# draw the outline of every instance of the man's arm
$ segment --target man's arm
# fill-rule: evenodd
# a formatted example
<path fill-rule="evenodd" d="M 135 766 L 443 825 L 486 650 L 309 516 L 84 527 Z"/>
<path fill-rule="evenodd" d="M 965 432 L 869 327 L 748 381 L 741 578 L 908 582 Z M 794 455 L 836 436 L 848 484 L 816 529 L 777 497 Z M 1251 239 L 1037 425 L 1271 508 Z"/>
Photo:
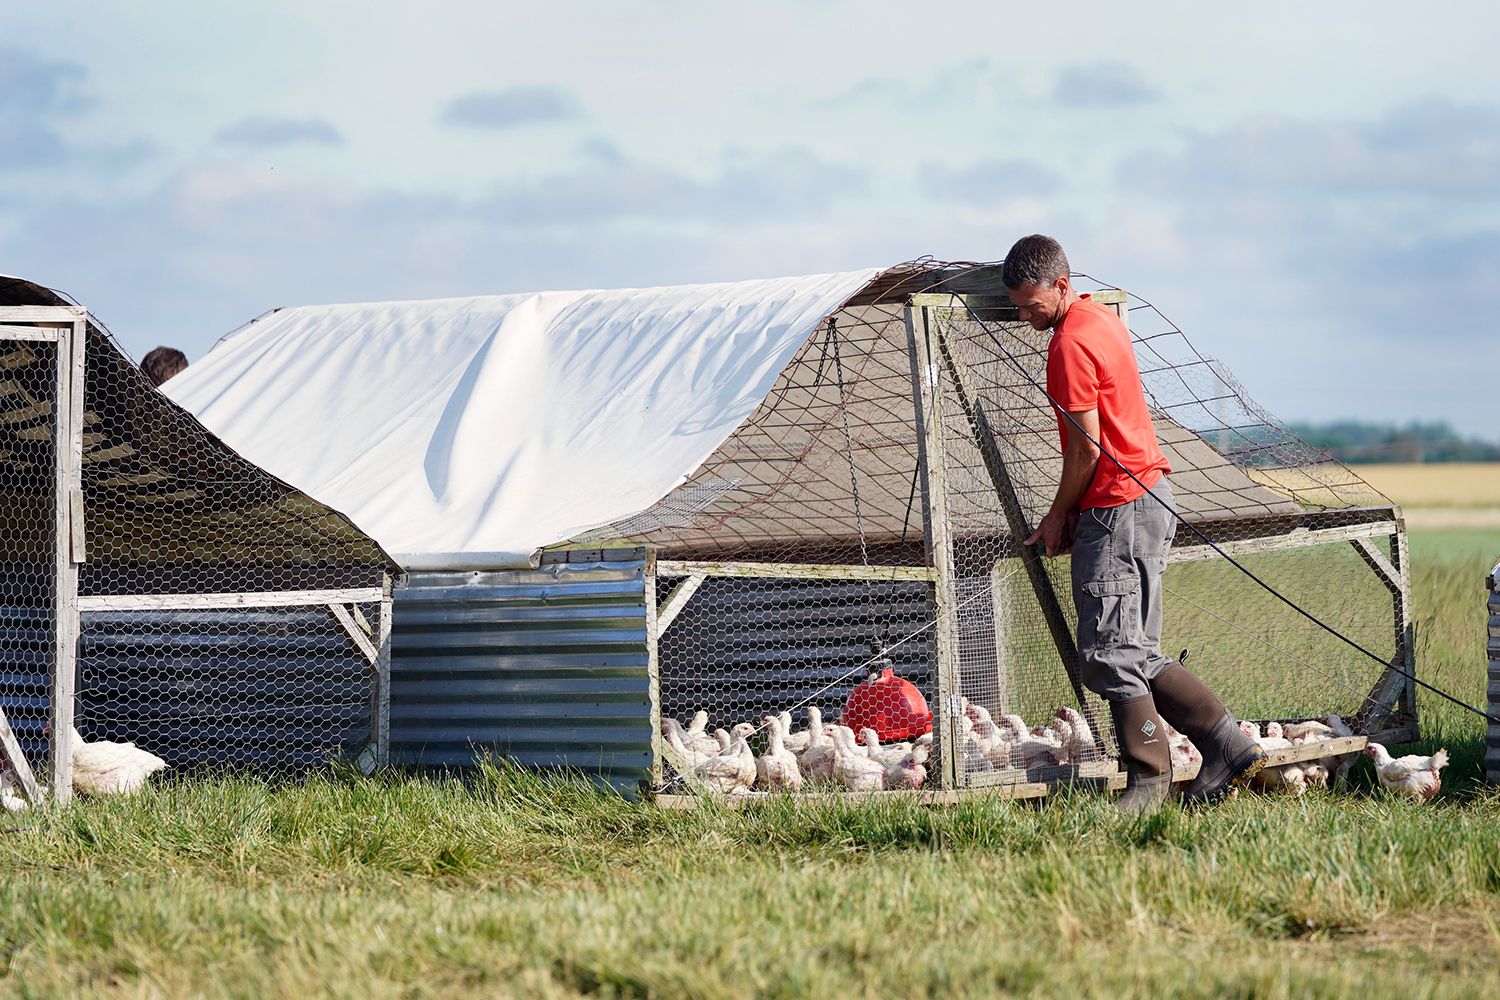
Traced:
<path fill-rule="evenodd" d="M 1046 545 L 1046 556 L 1051 557 L 1070 550 L 1074 539 L 1068 525 L 1068 517 L 1076 508 L 1092 482 L 1100 457 L 1100 451 L 1095 443 L 1099 438 L 1098 409 L 1069 412 L 1072 419 L 1068 428 L 1068 446 L 1064 454 L 1063 469 L 1059 487 L 1051 508 L 1034 531 L 1022 544 L 1029 546 L 1040 540 Z"/>

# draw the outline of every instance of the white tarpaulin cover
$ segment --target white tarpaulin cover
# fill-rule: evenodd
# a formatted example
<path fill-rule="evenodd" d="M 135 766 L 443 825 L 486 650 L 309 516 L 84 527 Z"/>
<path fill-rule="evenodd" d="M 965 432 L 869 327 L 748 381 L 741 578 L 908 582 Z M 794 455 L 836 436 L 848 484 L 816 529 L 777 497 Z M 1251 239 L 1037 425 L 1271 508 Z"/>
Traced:
<path fill-rule="evenodd" d="M 562 292 L 286 308 L 228 338 L 162 388 L 246 458 L 314 498 L 345 513 L 408 569 L 479 569 L 528 565 L 538 548 L 651 506 L 682 482 L 751 414 L 816 325 L 879 272 L 870 270 L 827 275 L 652 289 Z"/>

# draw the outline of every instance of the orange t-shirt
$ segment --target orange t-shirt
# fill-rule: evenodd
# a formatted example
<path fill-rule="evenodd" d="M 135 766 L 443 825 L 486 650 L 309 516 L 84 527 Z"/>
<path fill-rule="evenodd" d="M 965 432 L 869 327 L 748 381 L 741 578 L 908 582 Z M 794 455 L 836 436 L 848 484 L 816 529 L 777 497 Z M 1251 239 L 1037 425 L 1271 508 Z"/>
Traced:
<path fill-rule="evenodd" d="M 1171 469 L 1158 445 L 1128 331 L 1113 310 L 1084 295 L 1068 311 L 1048 344 L 1047 392 L 1063 410 L 1074 412 L 1095 409 L 1099 413 L 1101 449 L 1139 477 L 1141 486 L 1109 458 L 1102 455 L 1091 484 L 1080 502 L 1080 509 L 1117 506 L 1134 501 Z M 1058 413 L 1062 449 L 1066 451 L 1072 424 Z"/>

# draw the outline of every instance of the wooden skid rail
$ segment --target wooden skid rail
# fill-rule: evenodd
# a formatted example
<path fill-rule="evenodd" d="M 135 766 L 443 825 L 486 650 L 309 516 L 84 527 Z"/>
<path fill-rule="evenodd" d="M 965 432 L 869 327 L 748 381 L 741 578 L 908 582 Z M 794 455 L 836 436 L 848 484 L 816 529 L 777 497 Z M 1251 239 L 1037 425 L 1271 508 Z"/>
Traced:
<path fill-rule="evenodd" d="M 1014 770 L 971 776 L 992 779 L 983 787 L 972 787 L 961 790 L 905 790 L 870 792 L 844 792 L 829 790 L 798 793 L 774 793 L 754 792 L 726 797 L 685 794 L 660 794 L 653 798 L 661 808 L 680 810 L 696 808 L 706 801 L 718 801 L 735 808 L 775 798 L 830 802 L 886 802 L 906 800 L 925 805 L 946 805 L 979 798 L 1012 800 L 1043 798 L 1062 788 L 1124 790 L 1126 778 L 1112 760 L 1073 767 L 1034 768 L 1030 773 Z M 1331 757 L 1361 751 L 1369 741 L 1365 735 L 1318 741 L 1289 749 L 1269 751 L 1267 767 Z M 1173 770 L 1173 783 L 1191 781 L 1200 769 L 1195 764 Z M 1042 772 L 1067 772 L 1044 780 L 1027 780 Z"/>

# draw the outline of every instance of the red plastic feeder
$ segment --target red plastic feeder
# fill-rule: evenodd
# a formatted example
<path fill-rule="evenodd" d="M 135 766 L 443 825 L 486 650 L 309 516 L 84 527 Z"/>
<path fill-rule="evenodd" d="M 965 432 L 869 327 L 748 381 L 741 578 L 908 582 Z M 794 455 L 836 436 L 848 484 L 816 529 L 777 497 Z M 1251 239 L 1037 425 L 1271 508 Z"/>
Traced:
<path fill-rule="evenodd" d="M 892 669 L 886 668 L 877 675 L 872 675 L 854 688 L 846 701 L 840 721 L 858 734 L 865 728 L 873 729 L 882 743 L 908 739 L 932 732 L 932 715 L 920 690 L 907 680 L 895 676 Z"/>

